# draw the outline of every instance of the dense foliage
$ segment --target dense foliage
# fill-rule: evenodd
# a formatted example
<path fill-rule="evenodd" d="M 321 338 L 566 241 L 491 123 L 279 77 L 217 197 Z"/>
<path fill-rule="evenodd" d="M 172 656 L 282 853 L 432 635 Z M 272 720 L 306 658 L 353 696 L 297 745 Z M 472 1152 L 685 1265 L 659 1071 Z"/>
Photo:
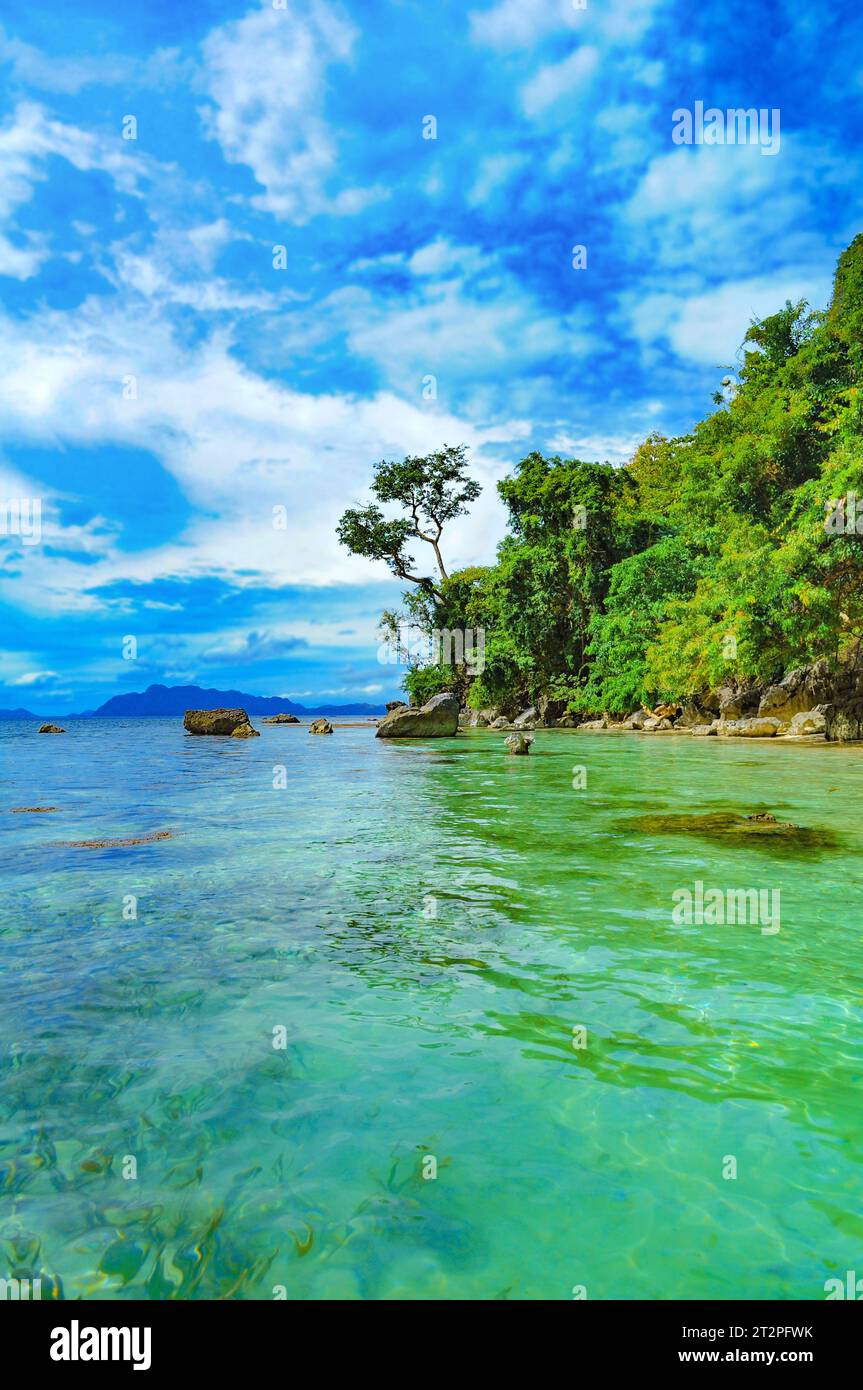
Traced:
<path fill-rule="evenodd" d="M 498 488 L 510 514 L 510 532 L 500 545 L 496 565 L 453 573 L 433 588 L 420 582 L 406 599 L 408 613 L 426 629 L 482 628 L 485 632 L 484 669 L 474 679 L 462 668 L 416 666 L 405 685 L 415 699 L 457 683 L 473 707 L 498 706 L 506 712 L 544 696 L 564 698 L 572 710 L 625 712 L 640 704 L 692 696 L 723 683 L 775 679 L 786 669 L 823 657 L 835 662 L 843 647 L 863 633 L 863 234 L 840 257 L 831 305 L 826 313 L 811 312 L 803 301 L 751 324 L 745 335 L 737 380 L 725 379 L 713 412 L 683 438 L 648 437 L 625 468 L 530 454 Z"/>

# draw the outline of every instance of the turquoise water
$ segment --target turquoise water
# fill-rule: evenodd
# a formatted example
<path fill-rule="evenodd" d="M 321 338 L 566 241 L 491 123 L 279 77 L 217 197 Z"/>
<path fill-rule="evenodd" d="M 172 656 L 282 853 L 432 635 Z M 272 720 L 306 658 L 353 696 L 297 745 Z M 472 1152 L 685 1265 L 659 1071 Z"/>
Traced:
<path fill-rule="evenodd" d="M 863 749 L 540 731 L 530 758 L 508 758 L 499 735 L 476 731 L 445 741 L 385 743 L 360 727 L 313 739 L 304 728 L 261 726 L 260 740 L 186 738 L 178 719 L 74 722 L 65 737 L 38 737 L 32 724 L 0 724 L 0 821 L 3 876 L 0 949 L 0 1270 L 57 1280 L 65 1298 L 272 1298 L 275 1287 L 294 1299 L 569 1299 L 580 1284 L 591 1298 L 824 1298 L 824 1279 L 863 1268 L 863 967 Z M 761 809 L 834 836 L 833 846 L 738 842 L 652 828 L 644 816 Z M 755 925 L 675 925 L 672 893 L 699 880 L 710 886 L 781 890 L 781 931 L 770 936 Z M 165 829 L 175 837 L 128 848 L 65 848 L 63 841 L 133 837 Z M 12 806 L 56 806 L 51 814 L 9 814 Z M 573 765 L 586 767 L 587 787 L 573 787 Z M 272 786 L 276 764 L 285 766 L 285 788 Z"/>

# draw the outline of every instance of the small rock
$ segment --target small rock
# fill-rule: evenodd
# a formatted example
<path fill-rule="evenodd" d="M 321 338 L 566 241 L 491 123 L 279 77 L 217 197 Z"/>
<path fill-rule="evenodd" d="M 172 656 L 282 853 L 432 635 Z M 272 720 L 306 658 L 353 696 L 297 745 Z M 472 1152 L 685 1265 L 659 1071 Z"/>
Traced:
<path fill-rule="evenodd" d="M 280 713 L 273 716 L 269 716 L 262 719 L 262 722 L 266 724 L 297 724 L 301 723 L 298 717 L 290 713 Z"/>
<path fill-rule="evenodd" d="M 64 728 L 50 723 L 46 723 L 40 727 L 39 732 L 41 734 L 59 734 L 67 732 Z"/>
<path fill-rule="evenodd" d="M 328 735 L 333 733 L 333 727 L 326 718 L 318 718 L 310 724 L 308 732 L 315 735 Z"/>
<path fill-rule="evenodd" d="M 510 727 L 509 721 L 503 716 L 497 716 L 490 724 L 491 729 L 506 729 Z"/>
<path fill-rule="evenodd" d="M 510 754 L 519 755 L 527 755 L 534 740 L 531 736 L 522 732 L 512 732 L 504 741 Z"/>
<path fill-rule="evenodd" d="M 717 731 L 713 724 L 703 724 L 690 727 L 691 736 L 715 736 Z"/>

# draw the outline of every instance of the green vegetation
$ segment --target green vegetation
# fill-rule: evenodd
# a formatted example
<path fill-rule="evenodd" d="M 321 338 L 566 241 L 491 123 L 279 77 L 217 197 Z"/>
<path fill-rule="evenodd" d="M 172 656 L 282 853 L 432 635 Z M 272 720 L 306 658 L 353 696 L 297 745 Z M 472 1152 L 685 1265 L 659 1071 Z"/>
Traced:
<path fill-rule="evenodd" d="M 496 706 L 507 712 L 546 696 L 563 700 L 571 710 L 624 713 L 640 704 L 695 696 L 720 683 L 778 679 L 785 670 L 823 657 L 831 661 L 863 633 L 863 499 L 863 453 L 863 234 L 840 256 L 831 307 L 819 314 L 800 301 L 749 325 L 737 380 L 725 379 L 713 412 L 682 438 L 648 437 L 625 467 L 529 454 L 498 487 L 511 519 L 495 565 L 446 574 L 437 544 L 444 521 L 464 511 L 479 489 L 465 477 L 464 449 L 446 449 L 426 459 L 378 466 L 374 488 L 379 500 L 399 500 L 412 519 L 387 523 L 377 506 L 344 514 L 339 536 L 353 551 L 382 559 L 416 586 L 405 598 L 405 614 L 383 615 L 390 633 L 407 620 L 426 630 L 484 629 L 484 667 L 478 676 L 446 666 L 413 668 L 404 683 L 414 700 L 455 685 L 473 708 Z M 404 548 L 412 534 L 433 544 L 439 579 L 416 575 Z M 826 527 L 831 499 L 843 499 L 840 527 Z"/>

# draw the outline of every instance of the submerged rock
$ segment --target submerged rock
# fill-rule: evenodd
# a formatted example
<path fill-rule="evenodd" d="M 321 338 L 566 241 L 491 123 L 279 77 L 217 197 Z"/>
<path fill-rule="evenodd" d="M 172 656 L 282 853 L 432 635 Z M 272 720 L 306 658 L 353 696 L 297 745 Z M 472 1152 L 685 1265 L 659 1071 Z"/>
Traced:
<path fill-rule="evenodd" d="M 64 847 L 75 848 L 110 849 L 132 847 L 154 843 L 174 838 L 175 831 L 156 831 L 137 837 L 64 842 Z"/>
<path fill-rule="evenodd" d="M 327 735 L 333 733 L 333 727 L 326 718 L 317 718 L 310 724 L 308 732 L 315 735 Z"/>
<path fill-rule="evenodd" d="M 517 755 L 525 755 L 529 754 L 531 745 L 534 741 L 531 735 L 520 732 L 512 732 L 504 741 L 510 754 Z"/>
<path fill-rule="evenodd" d="M 204 735 L 227 736 L 238 738 L 260 737 L 259 732 L 252 727 L 248 714 L 244 709 L 187 710 L 184 717 L 184 727 L 190 734 L 198 736 Z"/>
<path fill-rule="evenodd" d="M 51 806 L 35 806 L 33 807 L 18 807 L 10 808 L 10 813 L 15 814 L 43 814 L 56 812 L 58 808 Z"/>
<path fill-rule="evenodd" d="M 420 708 L 408 707 L 395 709 L 382 720 L 376 731 L 377 738 L 425 737 L 453 736 L 457 731 L 459 714 L 458 698 L 453 693 L 442 693 L 435 696 Z"/>
<path fill-rule="evenodd" d="M 266 724 L 299 724 L 300 721 L 298 717 L 290 713 L 280 713 L 273 716 L 263 717 L 262 722 Z"/>
<path fill-rule="evenodd" d="M 51 723 L 46 723 L 41 726 L 39 730 L 39 734 L 59 734 L 67 732 L 64 728 Z"/>
<path fill-rule="evenodd" d="M 646 834 L 664 833 L 682 835 L 690 835 L 768 849 L 772 846 L 778 852 L 789 854 L 806 851 L 834 849 L 837 837 L 827 831 L 799 826 L 790 822 L 781 822 L 768 810 L 745 815 L 736 812 L 674 813 L 641 816 L 625 823 L 620 827 L 630 833 L 634 830 Z"/>

